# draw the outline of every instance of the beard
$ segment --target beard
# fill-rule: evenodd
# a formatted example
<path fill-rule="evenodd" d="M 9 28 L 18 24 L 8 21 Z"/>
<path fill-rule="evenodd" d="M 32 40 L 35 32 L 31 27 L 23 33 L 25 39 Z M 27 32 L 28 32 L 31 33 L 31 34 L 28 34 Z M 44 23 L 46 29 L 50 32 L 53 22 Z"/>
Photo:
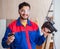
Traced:
<path fill-rule="evenodd" d="M 29 17 L 25 18 L 20 15 L 20 18 L 24 20 L 27 20 L 28 18 Z"/>

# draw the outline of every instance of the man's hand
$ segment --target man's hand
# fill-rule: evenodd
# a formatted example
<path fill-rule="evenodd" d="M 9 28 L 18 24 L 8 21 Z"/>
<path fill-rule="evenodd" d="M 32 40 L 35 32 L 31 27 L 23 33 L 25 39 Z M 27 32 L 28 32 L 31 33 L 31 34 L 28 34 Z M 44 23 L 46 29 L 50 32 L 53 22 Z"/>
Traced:
<path fill-rule="evenodd" d="M 7 43 L 9 45 L 14 41 L 15 37 L 14 35 L 10 35 L 12 36 L 8 36 Z"/>
<path fill-rule="evenodd" d="M 43 31 L 44 37 L 46 37 L 50 34 L 49 33 L 47 33 L 51 31 L 49 29 L 45 27 L 46 28 L 41 29 L 42 33 Z"/>

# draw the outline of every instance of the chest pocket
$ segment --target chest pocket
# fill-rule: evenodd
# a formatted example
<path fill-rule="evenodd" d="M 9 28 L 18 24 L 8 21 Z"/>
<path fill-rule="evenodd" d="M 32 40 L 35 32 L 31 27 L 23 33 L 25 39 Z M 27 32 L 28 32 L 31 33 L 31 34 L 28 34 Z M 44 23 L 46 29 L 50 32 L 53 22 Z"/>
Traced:
<path fill-rule="evenodd" d="M 29 34 L 30 40 L 34 42 L 36 37 L 36 31 L 29 31 Z"/>
<path fill-rule="evenodd" d="M 15 35 L 15 42 L 16 44 L 20 44 L 22 40 L 22 32 L 17 32 Z"/>

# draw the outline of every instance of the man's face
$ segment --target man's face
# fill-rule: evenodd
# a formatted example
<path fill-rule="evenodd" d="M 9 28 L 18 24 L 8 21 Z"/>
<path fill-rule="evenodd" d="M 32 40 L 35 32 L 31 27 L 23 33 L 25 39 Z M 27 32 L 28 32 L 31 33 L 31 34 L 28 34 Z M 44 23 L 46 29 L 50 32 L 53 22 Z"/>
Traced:
<path fill-rule="evenodd" d="M 30 10 L 29 6 L 23 6 L 19 11 L 20 18 L 24 20 L 27 20 L 29 16 Z"/>

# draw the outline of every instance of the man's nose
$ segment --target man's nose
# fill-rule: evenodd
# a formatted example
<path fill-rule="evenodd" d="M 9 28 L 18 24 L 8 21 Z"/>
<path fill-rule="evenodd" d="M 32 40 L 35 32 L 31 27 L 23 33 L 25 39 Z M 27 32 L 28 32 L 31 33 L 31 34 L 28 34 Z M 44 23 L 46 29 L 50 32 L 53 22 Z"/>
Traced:
<path fill-rule="evenodd" d="M 29 12 L 27 11 L 24 12 L 25 14 L 29 14 Z"/>

